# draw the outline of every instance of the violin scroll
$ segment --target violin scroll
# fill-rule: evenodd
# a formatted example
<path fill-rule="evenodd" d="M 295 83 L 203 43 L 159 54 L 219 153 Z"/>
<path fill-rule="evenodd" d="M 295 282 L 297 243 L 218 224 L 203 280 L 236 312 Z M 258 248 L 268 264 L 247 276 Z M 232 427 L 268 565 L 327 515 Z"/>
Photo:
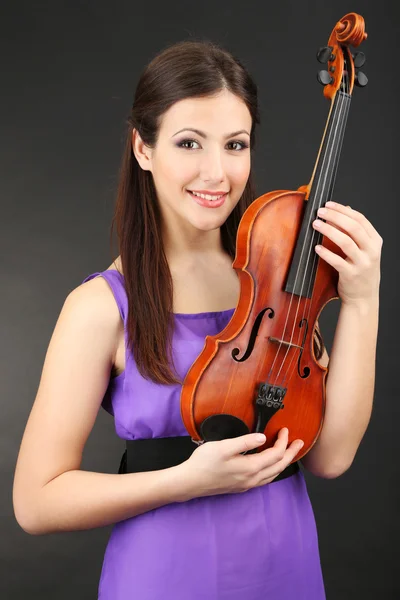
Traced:
<path fill-rule="evenodd" d="M 351 45 L 356 47 L 360 45 L 362 41 L 366 39 L 368 35 L 365 31 L 365 23 L 363 18 L 361 15 L 354 13 L 348 13 L 337 23 L 331 35 L 335 34 L 337 39 L 338 43 L 346 45 Z"/>
<path fill-rule="evenodd" d="M 356 86 L 363 87 L 367 84 L 368 80 L 365 74 L 358 70 L 365 62 L 365 55 L 361 51 L 354 54 L 350 51 L 349 46 L 357 47 L 368 37 L 365 31 L 365 23 L 363 17 L 356 13 L 348 13 L 338 21 L 333 29 L 326 46 L 319 49 L 316 57 L 319 62 L 327 64 L 327 70 L 320 71 L 317 76 L 318 81 L 324 86 L 324 96 L 329 99 L 333 99 L 338 91 L 351 95 L 355 84 Z"/>

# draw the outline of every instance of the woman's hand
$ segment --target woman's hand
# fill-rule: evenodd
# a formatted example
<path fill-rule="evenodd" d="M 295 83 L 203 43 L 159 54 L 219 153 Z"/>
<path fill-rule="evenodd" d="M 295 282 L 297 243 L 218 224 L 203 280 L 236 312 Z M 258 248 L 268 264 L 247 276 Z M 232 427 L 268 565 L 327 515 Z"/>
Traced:
<path fill-rule="evenodd" d="M 316 246 L 315 250 L 319 256 L 339 272 L 338 293 L 343 303 L 355 303 L 376 298 L 379 292 L 381 251 L 383 240 L 372 225 L 363 214 L 347 206 L 328 201 L 324 208 L 318 209 L 318 216 L 327 221 L 325 222 L 319 219 L 313 222 L 313 227 L 327 237 L 341 249 L 347 258 L 343 258 L 322 246 Z"/>
<path fill-rule="evenodd" d="M 278 436 L 273 446 L 257 453 L 242 455 L 242 453 L 257 447 L 262 446 L 265 442 L 265 435 L 262 440 L 258 442 L 258 434 L 253 433 L 233 438 L 217 441 L 207 442 L 196 448 L 190 457 L 178 466 L 184 473 L 187 491 L 183 501 L 198 497 L 228 493 L 239 493 L 244 492 L 252 488 L 261 486 L 271 482 L 293 461 L 304 444 L 302 440 L 296 439 L 288 447 L 288 428 L 283 428 L 278 432 Z"/>

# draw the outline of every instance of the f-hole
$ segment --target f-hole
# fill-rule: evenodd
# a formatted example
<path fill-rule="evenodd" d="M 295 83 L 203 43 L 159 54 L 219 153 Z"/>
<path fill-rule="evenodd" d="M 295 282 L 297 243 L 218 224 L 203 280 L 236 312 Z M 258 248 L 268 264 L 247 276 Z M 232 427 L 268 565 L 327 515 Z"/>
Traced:
<path fill-rule="evenodd" d="M 263 318 L 265 313 L 270 310 L 268 316 L 271 320 L 274 317 L 275 313 L 273 309 L 269 307 L 267 307 L 260 312 L 255 320 L 250 336 L 249 342 L 246 350 L 242 358 L 236 358 L 240 352 L 240 348 L 234 348 L 231 354 L 233 359 L 237 362 L 242 362 L 248 359 L 252 353 L 257 335 Z"/>
<path fill-rule="evenodd" d="M 306 378 L 309 376 L 310 372 L 310 368 L 306 366 L 303 370 L 303 374 L 301 374 L 301 366 L 300 364 L 304 347 L 306 338 L 308 331 L 308 323 L 307 319 L 302 319 L 299 324 L 300 329 L 304 324 L 305 326 L 303 338 L 301 345 L 302 349 L 300 351 L 298 359 L 298 373 L 301 378 Z"/>

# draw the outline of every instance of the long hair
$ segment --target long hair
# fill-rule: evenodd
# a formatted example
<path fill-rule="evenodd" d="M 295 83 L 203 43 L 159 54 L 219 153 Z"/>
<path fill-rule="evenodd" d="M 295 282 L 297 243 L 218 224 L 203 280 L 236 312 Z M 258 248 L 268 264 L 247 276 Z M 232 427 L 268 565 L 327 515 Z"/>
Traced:
<path fill-rule="evenodd" d="M 254 150 L 256 125 L 260 123 L 256 85 L 242 63 L 228 51 L 208 40 L 203 41 L 187 40 L 169 46 L 154 57 L 141 74 L 135 93 L 131 114 L 127 120 L 126 141 L 120 168 L 115 207 L 111 228 L 111 241 L 115 224 L 128 302 L 127 329 L 127 341 L 141 376 L 157 383 L 168 384 L 182 383 L 175 370 L 172 352 L 172 339 L 174 322 L 173 309 L 173 283 L 163 246 L 161 230 L 161 216 L 151 172 L 141 168 L 132 150 L 132 131 L 136 129 L 144 143 L 152 149 L 156 146 L 162 115 L 175 103 L 186 98 L 214 96 L 226 89 L 235 95 L 245 103 L 252 117 L 252 125 L 250 133 L 250 151 Z M 241 198 L 227 219 L 221 226 L 221 238 L 224 249 L 234 261 L 236 249 L 236 236 L 239 223 L 244 212 L 256 197 L 255 185 L 251 168 L 250 174 Z"/>

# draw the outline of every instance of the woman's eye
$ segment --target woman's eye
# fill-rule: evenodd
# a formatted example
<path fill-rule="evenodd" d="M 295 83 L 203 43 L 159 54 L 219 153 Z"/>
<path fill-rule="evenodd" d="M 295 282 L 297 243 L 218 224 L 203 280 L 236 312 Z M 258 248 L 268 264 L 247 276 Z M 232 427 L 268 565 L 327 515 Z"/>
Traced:
<path fill-rule="evenodd" d="M 243 150 L 247 148 L 248 148 L 248 144 L 244 142 L 240 141 L 234 141 L 229 143 L 234 144 L 238 144 L 242 147 L 238 150 Z"/>
<path fill-rule="evenodd" d="M 184 140 L 176 145 L 179 147 L 186 147 L 183 145 L 188 144 L 198 143 L 193 140 Z M 192 148 L 187 148 L 187 147 L 185 148 L 190 149 Z"/>
<path fill-rule="evenodd" d="M 197 149 L 195 148 L 191 148 L 187 146 L 184 145 L 187 144 L 198 144 L 198 142 L 194 140 L 190 139 L 187 139 L 182 141 L 177 144 L 177 147 L 184 148 L 191 150 L 192 149 Z M 241 146 L 238 150 L 234 150 L 238 152 L 247 148 L 248 148 L 248 144 L 242 141 L 233 141 L 228 143 L 228 145 L 230 144 L 235 145 L 239 145 Z"/>

